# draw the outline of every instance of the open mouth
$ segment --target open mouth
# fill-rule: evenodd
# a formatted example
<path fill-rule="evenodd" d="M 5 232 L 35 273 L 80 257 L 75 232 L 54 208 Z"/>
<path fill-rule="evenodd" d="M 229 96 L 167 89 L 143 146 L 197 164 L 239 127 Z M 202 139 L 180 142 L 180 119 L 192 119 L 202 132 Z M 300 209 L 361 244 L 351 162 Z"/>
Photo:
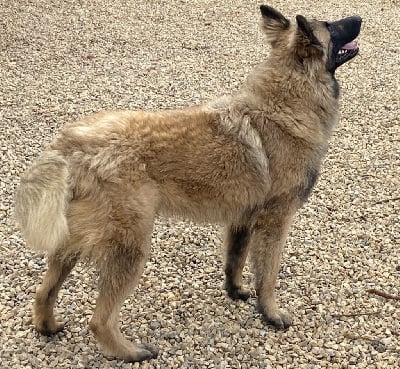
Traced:
<path fill-rule="evenodd" d="M 347 43 L 340 48 L 336 56 L 336 65 L 340 65 L 346 62 L 356 56 L 359 50 L 358 43 L 356 40 L 350 41 L 352 42 Z"/>
<path fill-rule="evenodd" d="M 351 16 L 335 22 L 327 22 L 327 27 L 330 33 L 333 46 L 330 62 L 328 69 L 330 72 L 334 73 L 337 68 L 348 61 L 354 58 L 359 53 L 359 46 L 356 39 L 360 32 L 362 20 L 360 16 Z"/>

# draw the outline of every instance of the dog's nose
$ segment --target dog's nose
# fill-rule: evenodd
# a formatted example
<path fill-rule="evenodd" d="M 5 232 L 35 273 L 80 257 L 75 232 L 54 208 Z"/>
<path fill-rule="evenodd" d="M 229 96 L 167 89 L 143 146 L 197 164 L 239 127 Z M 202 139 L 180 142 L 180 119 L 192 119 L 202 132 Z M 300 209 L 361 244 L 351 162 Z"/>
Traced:
<path fill-rule="evenodd" d="M 356 15 L 353 16 L 352 16 L 342 19 L 341 22 L 345 24 L 345 23 L 349 24 L 348 23 L 356 24 L 360 26 L 362 22 L 362 18 L 360 16 Z"/>
<path fill-rule="evenodd" d="M 360 26 L 362 22 L 362 18 L 360 16 L 356 15 L 352 17 L 354 21 L 360 24 Z"/>
<path fill-rule="evenodd" d="M 350 16 L 335 22 L 330 23 L 330 27 L 332 36 L 338 38 L 344 38 L 346 39 L 351 37 L 352 34 L 352 39 L 356 38 L 360 32 L 362 20 L 360 16 L 356 15 L 357 16 Z"/>

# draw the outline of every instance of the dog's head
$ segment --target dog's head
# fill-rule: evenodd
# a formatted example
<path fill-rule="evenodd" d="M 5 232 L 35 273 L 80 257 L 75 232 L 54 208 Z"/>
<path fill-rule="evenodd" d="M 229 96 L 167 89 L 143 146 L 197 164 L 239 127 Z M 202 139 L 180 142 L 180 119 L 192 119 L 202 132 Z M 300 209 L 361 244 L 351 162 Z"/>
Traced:
<path fill-rule="evenodd" d="M 359 51 L 356 39 L 360 31 L 362 19 L 358 16 L 353 16 L 334 22 L 329 22 L 313 20 L 308 20 L 304 17 L 300 15 L 296 15 L 296 24 L 291 24 L 291 22 L 279 12 L 269 6 L 261 5 L 260 9 L 262 16 L 262 28 L 274 52 L 278 53 L 280 58 L 284 58 L 288 61 L 293 61 L 299 65 L 306 67 L 315 66 L 321 66 L 329 72 L 333 74 L 338 67 L 355 57 Z"/>

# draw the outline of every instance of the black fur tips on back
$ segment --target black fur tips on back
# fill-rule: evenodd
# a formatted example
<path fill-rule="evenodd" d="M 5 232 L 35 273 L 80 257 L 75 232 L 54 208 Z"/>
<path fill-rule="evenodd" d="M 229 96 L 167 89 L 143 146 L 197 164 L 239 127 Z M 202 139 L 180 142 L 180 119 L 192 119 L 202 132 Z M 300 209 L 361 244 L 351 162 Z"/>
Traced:
<path fill-rule="evenodd" d="M 269 18 L 279 22 L 285 27 L 283 28 L 288 28 L 290 25 L 290 21 L 286 18 L 279 12 L 271 7 L 270 7 L 266 5 L 261 5 L 260 8 L 261 13 L 263 17 Z"/>

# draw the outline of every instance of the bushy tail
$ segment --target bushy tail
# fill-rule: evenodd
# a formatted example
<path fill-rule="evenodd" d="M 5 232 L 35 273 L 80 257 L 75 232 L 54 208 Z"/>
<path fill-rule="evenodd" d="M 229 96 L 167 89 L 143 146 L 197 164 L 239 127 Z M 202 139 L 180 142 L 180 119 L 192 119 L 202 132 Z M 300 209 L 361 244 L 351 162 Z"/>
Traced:
<path fill-rule="evenodd" d="M 23 176 L 16 195 L 15 214 L 28 245 L 34 249 L 44 251 L 52 255 L 67 239 L 69 234 L 66 216 L 66 212 L 71 195 L 68 178 L 69 177 L 68 164 L 60 152 L 52 150 L 44 152 L 35 164 L 33 164 Z"/>

